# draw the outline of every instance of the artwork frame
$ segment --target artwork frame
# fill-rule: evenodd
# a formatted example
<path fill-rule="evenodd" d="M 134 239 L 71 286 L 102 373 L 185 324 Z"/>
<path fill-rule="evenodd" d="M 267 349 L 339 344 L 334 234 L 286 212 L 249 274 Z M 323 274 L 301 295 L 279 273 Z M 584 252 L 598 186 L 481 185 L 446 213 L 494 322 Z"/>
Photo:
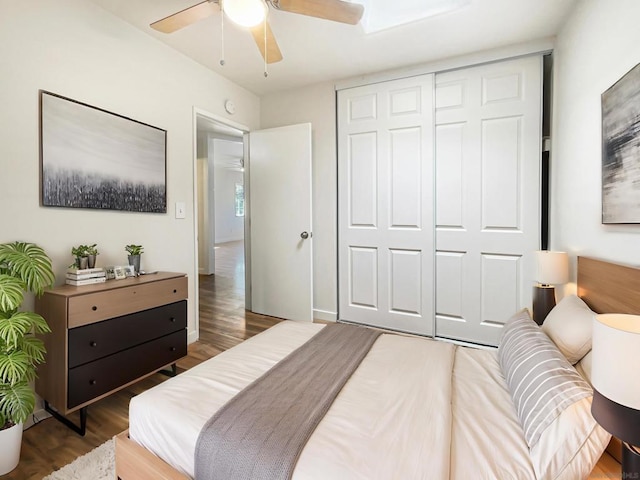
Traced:
<path fill-rule="evenodd" d="M 640 63 L 630 70 L 601 95 L 602 114 L 602 224 L 640 224 L 640 189 L 634 188 L 640 181 Z"/>
<path fill-rule="evenodd" d="M 40 148 L 40 205 L 46 207 L 80 208 L 152 213 L 167 213 L 167 161 L 166 157 L 167 131 L 163 129 L 90 105 L 44 90 L 39 90 Z"/>

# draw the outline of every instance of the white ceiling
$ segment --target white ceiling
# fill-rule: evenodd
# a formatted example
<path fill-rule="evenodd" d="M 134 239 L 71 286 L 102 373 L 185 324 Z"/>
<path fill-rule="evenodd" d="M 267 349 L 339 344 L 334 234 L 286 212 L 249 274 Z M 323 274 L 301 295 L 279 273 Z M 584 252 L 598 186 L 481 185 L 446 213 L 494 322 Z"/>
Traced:
<path fill-rule="evenodd" d="M 89 0 L 145 32 L 258 95 L 325 81 L 343 79 L 386 70 L 420 64 L 469 53 L 552 36 L 556 34 L 578 0 L 472 0 L 468 6 L 454 11 L 368 35 L 364 33 L 362 25 L 351 26 L 320 19 L 270 9 L 269 21 L 284 58 L 281 62 L 269 65 L 267 79 L 263 74 L 263 61 L 249 32 L 243 31 L 229 21 L 225 22 L 225 65 L 220 67 L 221 51 L 220 13 L 171 34 L 158 33 L 148 26 L 152 22 L 196 4 L 201 0 Z M 395 3 L 401 0 L 369 0 Z"/>

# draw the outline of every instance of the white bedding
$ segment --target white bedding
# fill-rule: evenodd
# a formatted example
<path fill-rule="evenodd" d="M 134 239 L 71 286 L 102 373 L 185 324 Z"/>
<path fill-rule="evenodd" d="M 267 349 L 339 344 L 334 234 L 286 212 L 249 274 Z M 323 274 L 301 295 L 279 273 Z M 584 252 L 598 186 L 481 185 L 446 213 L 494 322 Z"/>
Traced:
<path fill-rule="evenodd" d="M 494 352 L 456 346 L 450 343 L 383 333 L 345 386 L 311 437 L 300 457 L 293 476 L 294 480 L 323 479 L 532 479 L 536 477 L 526 442 Z M 130 406 L 130 437 L 182 472 L 193 477 L 195 444 L 202 426 L 226 401 L 321 329 L 324 325 L 289 322 L 282 323 L 132 399 Z"/>

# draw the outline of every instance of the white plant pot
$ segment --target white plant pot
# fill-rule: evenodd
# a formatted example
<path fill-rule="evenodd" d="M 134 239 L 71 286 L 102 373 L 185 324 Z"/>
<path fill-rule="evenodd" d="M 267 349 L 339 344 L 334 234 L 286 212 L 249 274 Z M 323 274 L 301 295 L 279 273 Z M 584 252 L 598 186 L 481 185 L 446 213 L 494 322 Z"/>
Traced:
<path fill-rule="evenodd" d="M 8 473 L 16 468 L 19 462 L 23 429 L 23 424 L 17 424 L 10 428 L 4 430 L 0 430 L 0 445 L 3 445 L 0 449 L 0 476 Z"/>

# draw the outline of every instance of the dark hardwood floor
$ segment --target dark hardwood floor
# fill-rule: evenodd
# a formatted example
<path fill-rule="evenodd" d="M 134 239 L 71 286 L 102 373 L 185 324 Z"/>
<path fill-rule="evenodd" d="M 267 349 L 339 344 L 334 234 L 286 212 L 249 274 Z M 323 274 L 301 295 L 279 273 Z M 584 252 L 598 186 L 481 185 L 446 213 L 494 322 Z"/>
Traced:
<path fill-rule="evenodd" d="M 242 242 L 231 242 L 216 249 L 216 275 L 199 277 L 200 311 L 200 340 L 189 346 L 188 356 L 178 362 L 178 371 L 190 368 L 260 332 L 279 322 L 276 318 L 253 314 L 244 310 L 244 270 Z M 131 398 L 141 392 L 167 379 L 163 374 L 155 374 L 90 406 L 88 410 L 87 434 L 82 438 L 52 418 L 45 419 L 24 432 L 21 461 L 17 469 L 0 478 L 10 480 L 37 480 L 72 461 L 128 428 L 128 405 Z M 620 465 L 606 453 L 591 474 L 590 479 L 621 478 Z M 72 416 L 74 422 L 79 420 Z"/>

